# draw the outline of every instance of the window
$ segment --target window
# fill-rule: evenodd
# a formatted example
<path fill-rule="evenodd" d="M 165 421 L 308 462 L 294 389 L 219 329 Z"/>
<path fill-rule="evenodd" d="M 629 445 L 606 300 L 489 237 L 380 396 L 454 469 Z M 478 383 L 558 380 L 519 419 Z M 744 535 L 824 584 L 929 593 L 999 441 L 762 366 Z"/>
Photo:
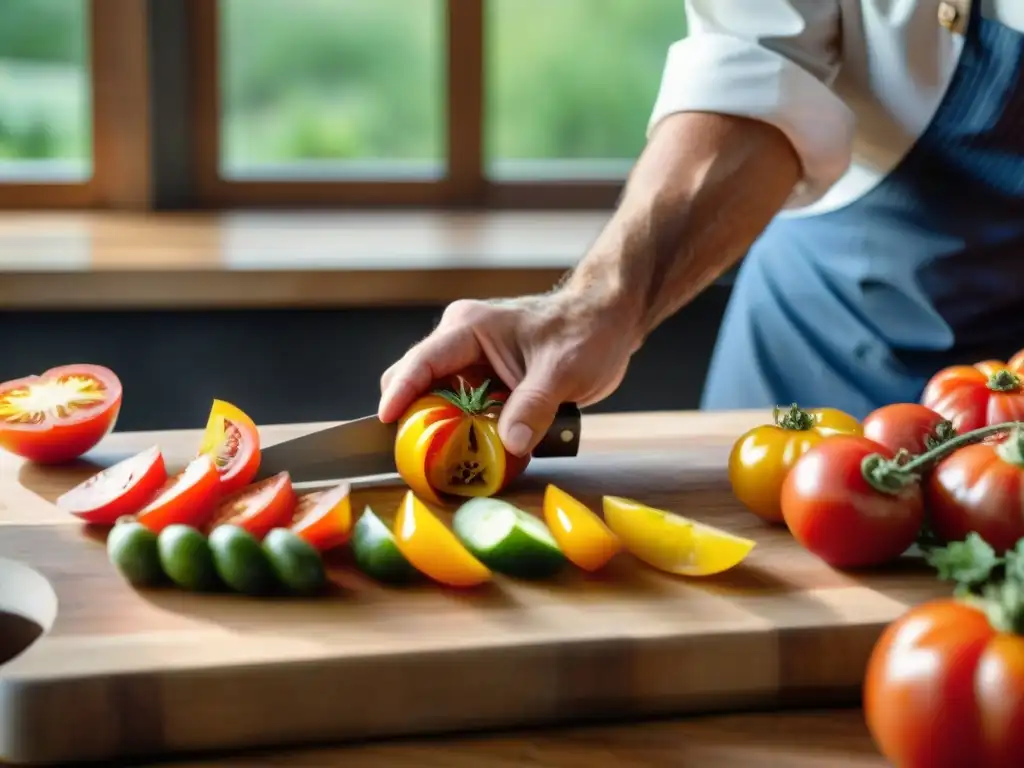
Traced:
<path fill-rule="evenodd" d="M 0 185 L 83 184 L 91 175 L 91 91 L 87 60 L 87 0 L 3 0 L 0 4 Z"/>
<path fill-rule="evenodd" d="M 675 0 L 215 0 L 0 0 L 0 207 L 59 204 L 148 209 L 173 199 L 174 208 L 272 206 L 611 207 L 642 145 L 669 44 L 685 34 L 684 2 Z"/>
<path fill-rule="evenodd" d="M 684 34 L 682 0 L 488 0 L 486 20 L 486 168 L 489 177 L 497 179 L 623 178 L 642 148 L 668 46 Z"/>
<path fill-rule="evenodd" d="M 437 179 L 444 174 L 444 7 L 435 0 L 220 0 L 220 174 L 229 179 L 330 179 L 334 178 Z"/>

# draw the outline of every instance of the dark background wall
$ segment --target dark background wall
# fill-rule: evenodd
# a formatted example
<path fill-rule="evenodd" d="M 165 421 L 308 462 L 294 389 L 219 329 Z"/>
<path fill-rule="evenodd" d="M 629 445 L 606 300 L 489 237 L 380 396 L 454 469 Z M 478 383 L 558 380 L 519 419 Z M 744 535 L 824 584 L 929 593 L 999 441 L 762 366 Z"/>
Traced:
<path fill-rule="evenodd" d="M 0 360 L 0 380 L 8 380 L 71 362 L 93 362 L 111 367 L 122 379 L 126 393 L 117 430 L 196 428 L 204 425 L 212 398 L 232 401 L 262 424 L 347 419 L 376 411 L 379 375 L 413 343 L 431 330 L 440 315 L 441 307 L 305 311 L 131 312 L 0 312 L 0 335 L 4 348 Z M 622 388 L 592 411 L 671 410 L 696 408 L 729 289 L 717 284 L 657 330 L 635 357 Z"/>

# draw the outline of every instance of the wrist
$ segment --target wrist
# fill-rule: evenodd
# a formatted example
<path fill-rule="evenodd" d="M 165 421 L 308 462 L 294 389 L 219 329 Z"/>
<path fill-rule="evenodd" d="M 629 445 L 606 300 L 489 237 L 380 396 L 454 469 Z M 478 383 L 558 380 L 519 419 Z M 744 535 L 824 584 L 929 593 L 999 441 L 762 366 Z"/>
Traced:
<path fill-rule="evenodd" d="M 555 291 L 555 296 L 566 317 L 574 316 L 595 327 L 608 329 L 616 336 L 628 341 L 631 354 L 639 349 L 648 332 L 644 325 L 644 315 L 642 297 L 637 295 L 635 290 L 630 290 L 615 270 L 604 268 L 595 269 L 583 261 Z"/>

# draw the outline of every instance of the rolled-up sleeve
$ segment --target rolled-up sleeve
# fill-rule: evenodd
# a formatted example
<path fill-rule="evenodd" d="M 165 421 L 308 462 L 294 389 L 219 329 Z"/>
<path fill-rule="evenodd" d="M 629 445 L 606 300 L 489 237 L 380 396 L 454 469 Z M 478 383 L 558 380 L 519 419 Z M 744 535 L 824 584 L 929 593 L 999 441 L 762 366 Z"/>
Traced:
<path fill-rule="evenodd" d="M 802 164 L 803 179 L 785 207 L 798 208 L 816 201 L 845 173 L 851 161 L 854 121 L 852 112 L 831 88 L 840 66 L 840 0 L 686 0 L 688 35 L 670 47 L 657 99 L 649 123 L 648 134 L 667 116 L 682 112 L 708 112 L 748 117 L 775 125 L 789 138 Z"/>

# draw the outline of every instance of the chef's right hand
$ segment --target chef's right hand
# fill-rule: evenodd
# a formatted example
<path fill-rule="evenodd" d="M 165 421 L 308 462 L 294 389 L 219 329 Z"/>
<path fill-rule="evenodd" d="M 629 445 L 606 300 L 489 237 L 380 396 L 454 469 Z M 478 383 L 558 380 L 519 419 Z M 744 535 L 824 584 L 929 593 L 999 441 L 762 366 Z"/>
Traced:
<path fill-rule="evenodd" d="M 547 294 L 489 301 L 461 300 L 448 305 L 436 330 L 419 342 L 383 374 L 378 414 L 383 422 L 393 422 L 436 381 L 474 365 L 487 364 L 512 391 L 499 417 L 499 434 L 507 450 L 520 457 L 532 451 L 549 428 L 561 403 L 572 402 L 584 407 L 610 395 L 621 382 L 631 356 L 641 343 L 624 311 L 598 302 L 588 301 L 562 290 Z"/>

